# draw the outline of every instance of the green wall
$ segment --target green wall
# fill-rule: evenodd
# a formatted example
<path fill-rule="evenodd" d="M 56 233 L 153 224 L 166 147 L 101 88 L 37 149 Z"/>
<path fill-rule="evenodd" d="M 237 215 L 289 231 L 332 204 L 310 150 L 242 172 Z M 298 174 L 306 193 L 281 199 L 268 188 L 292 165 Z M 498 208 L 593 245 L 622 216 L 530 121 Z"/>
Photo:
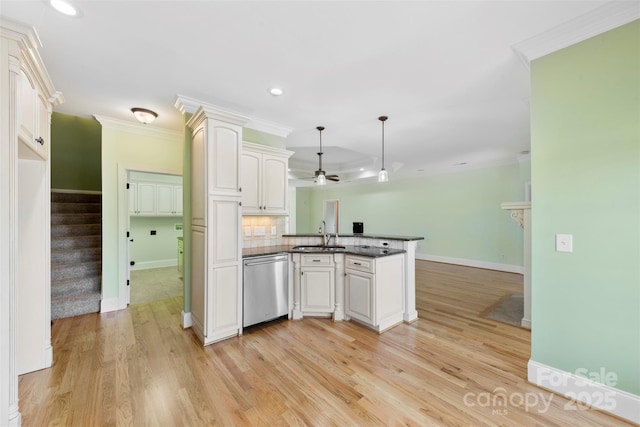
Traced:
<path fill-rule="evenodd" d="M 101 125 L 94 120 L 55 112 L 52 114 L 51 133 L 51 188 L 56 189 L 67 189 L 91 191 L 101 191 Z"/>
<path fill-rule="evenodd" d="M 596 372 L 603 368 L 618 375 L 617 388 L 640 396 L 640 21 L 636 21 L 532 62 L 532 184 L 534 193 L 532 215 L 532 360 L 571 373 L 581 368 Z M 573 235 L 573 253 L 555 252 L 554 243 L 556 233 Z"/>
<path fill-rule="evenodd" d="M 510 214 L 499 207 L 502 202 L 524 200 L 524 181 L 528 180 L 529 167 L 528 163 L 516 164 L 444 174 L 413 179 L 394 180 L 392 175 L 388 183 L 374 183 L 354 186 L 328 185 L 324 187 L 311 187 L 299 188 L 297 192 L 297 233 L 316 233 L 322 218 L 323 200 L 336 199 L 340 200 L 340 234 L 352 234 L 352 221 L 364 222 L 364 233 L 422 236 L 426 239 L 418 242 L 417 254 L 523 266 L 523 233 L 518 223 L 510 218 Z"/>

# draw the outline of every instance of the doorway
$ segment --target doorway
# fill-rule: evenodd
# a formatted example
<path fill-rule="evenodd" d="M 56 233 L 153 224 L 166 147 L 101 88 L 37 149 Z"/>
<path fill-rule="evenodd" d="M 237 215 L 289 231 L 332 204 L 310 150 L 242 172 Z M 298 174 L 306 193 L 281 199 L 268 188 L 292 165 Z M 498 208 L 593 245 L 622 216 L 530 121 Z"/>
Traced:
<path fill-rule="evenodd" d="M 129 305 L 148 303 L 183 295 L 184 290 L 182 264 L 182 254 L 183 220 L 182 213 L 183 193 L 182 176 L 160 173 L 128 170 L 127 174 L 128 204 L 128 258 Z"/>

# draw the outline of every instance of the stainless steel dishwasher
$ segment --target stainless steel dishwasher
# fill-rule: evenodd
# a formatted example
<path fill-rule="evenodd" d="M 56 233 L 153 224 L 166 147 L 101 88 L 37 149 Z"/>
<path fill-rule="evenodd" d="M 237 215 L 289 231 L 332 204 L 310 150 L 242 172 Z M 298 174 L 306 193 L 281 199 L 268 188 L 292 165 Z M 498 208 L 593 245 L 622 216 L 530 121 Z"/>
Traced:
<path fill-rule="evenodd" d="M 277 318 L 288 313 L 288 254 L 252 257 L 244 260 L 243 265 L 243 326 L 245 327 Z"/>

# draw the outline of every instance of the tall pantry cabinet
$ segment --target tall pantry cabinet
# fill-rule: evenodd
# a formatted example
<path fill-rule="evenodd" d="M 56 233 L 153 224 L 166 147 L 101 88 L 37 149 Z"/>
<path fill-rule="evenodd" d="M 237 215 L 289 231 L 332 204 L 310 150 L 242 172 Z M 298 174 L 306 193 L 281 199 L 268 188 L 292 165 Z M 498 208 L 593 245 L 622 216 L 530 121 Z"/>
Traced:
<path fill-rule="evenodd" d="M 18 375 L 52 366 L 50 315 L 50 123 L 52 106 L 62 102 L 62 94 L 55 90 L 38 51 L 40 47 L 37 37 L 31 28 L 0 18 L 0 425 L 20 425 L 21 419 L 18 404 Z"/>
<path fill-rule="evenodd" d="M 202 106 L 198 109 L 186 124 L 192 132 L 191 177 L 191 202 L 192 220 L 191 243 L 191 314 L 192 328 L 199 339 L 206 345 L 241 333 L 242 323 L 242 270 L 241 223 L 241 183 L 240 167 L 242 151 L 242 126 L 248 119 L 240 115 Z"/>

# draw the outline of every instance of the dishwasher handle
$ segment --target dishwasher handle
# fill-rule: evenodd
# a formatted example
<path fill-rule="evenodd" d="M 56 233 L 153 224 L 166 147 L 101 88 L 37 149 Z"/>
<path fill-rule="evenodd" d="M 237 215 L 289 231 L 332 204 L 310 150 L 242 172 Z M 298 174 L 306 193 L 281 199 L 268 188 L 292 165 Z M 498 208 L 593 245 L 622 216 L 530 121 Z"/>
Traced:
<path fill-rule="evenodd" d="M 270 264 L 276 262 L 283 262 L 288 260 L 288 256 L 284 255 L 286 256 L 272 257 L 271 257 L 267 259 L 262 259 L 254 261 L 247 260 L 244 262 L 244 266 L 252 266 L 257 265 Z"/>

